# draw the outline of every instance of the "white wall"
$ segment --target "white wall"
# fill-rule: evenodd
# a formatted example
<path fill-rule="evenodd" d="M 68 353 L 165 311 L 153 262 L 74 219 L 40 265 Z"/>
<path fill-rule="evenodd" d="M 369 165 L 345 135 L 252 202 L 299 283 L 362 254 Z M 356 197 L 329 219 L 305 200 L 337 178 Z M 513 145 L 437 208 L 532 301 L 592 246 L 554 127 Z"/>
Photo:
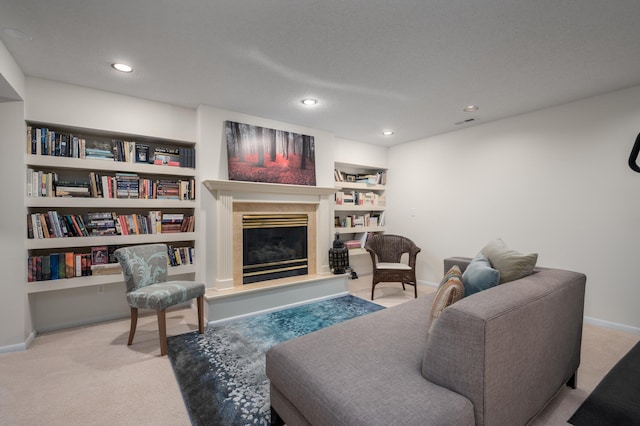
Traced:
<path fill-rule="evenodd" d="M 3 272 L 2 277 L 2 295 L 0 299 L 0 352 L 25 349 L 32 327 L 25 288 L 26 276 L 26 264 L 24 256 L 25 250 L 25 237 L 23 225 L 26 215 L 24 204 L 24 179 L 16 179 L 24 175 L 23 159 L 26 148 L 24 136 L 24 103 L 20 100 L 25 95 L 25 83 L 23 74 L 2 43 L 0 41 L 0 98 L 18 100 L 0 103 L 0 144 L 2 148 L 0 159 L 0 179 L 3 183 L 0 228 L 0 268 Z"/>
<path fill-rule="evenodd" d="M 15 100 L 24 100 L 25 96 L 25 77 L 24 75 L 2 42 L 0 42 L 0 98 Z"/>
<path fill-rule="evenodd" d="M 390 149 L 389 165 L 393 178 L 388 181 L 388 230 L 412 237 L 422 250 L 418 257 L 418 279 L 437 283 L 442 275 L 442 258 L 456 255 L 473 256 L 491 239 L 501 237 L 514 249 L 525 252 L 539 252 L 539 265 L 580 271 L 587 274 L 586 316 L 602 321 L 626 326 L 640 332 L 640 284 L 636 268 L 640 254 L 640 174 L 633 172 L 627 165 L 629 154 L 640 128 L 640 86 L 629 89 L 405 144 Z"/>
<path fill-rule="evenodd" d="M 35 78 L 27 78 L 25 111 L 26 120 L 38 122 L 85 128 L 110 132 L 192 142 L 196 142 L 196 117 L 195 110 L 88 88 Z"/>
<path fill-rule="evenodd" d="M 371 167 L 384 169 L 388 168 L 388 159 L 389 151 L 387 147 L 378 146 L 356 141 L 336 138 L 335 143 L 335 149 L 334 162 L 347 163 Z"/>
<path fill-rule="evenodd" d="M 0 228 L 0 267 L 2 271 L 2 295 L 0 299 L 0 352 L 24 349 L 27 339 L 31 332 L 31 321 L 25 289 L 26 283 L 25 230 L 24 226 L 26 215 L 24 204 L 25 180 L 20 178 L 26 174 L 23 162 L 26 145 L 23 102 L 0 102 L 0 135 L 3 141 L 3 153 L 0 157 L 0 179 L 3 183 Z"/>

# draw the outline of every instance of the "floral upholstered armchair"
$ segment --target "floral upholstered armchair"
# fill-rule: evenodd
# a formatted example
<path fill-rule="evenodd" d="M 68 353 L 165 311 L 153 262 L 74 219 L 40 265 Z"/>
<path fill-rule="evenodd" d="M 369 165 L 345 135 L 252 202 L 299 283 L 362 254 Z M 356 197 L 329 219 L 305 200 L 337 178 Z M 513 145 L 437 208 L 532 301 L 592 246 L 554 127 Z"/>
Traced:
<path fill-rule="evenodd" d="M 137 322 L 139 308 L 155 310 L 157 312 L 160 340 L 161 355 L 166 355 L 167 351 L 166 320 L 166 308 L 197 298 L 198 322 L 199 334 L 204 333 L 204 317 L 203 319 L 205 284 L 188 281 L 167 281 L 168 256 L 166 244 L 147 244 L 120 248 L 113 253 L 122 267 L 126 289 L 126 298 L 131 310 L 131 324 L 128 341 L 128 345 L 132 344 Z"/>

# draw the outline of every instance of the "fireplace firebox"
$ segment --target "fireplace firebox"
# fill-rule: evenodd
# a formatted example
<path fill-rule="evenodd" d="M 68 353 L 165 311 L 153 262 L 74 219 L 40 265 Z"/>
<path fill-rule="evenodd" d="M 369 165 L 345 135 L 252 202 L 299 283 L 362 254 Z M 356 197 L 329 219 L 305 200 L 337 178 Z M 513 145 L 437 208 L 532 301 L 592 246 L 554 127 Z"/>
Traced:
<path fill-rule="evenodd" d="M 304 214 L 244 214 L 242 218 L 243 261 L 242 282 L 246 284 L 281 278 L 308 274 L 308 243 L 307 239 L 308 216 Z"/>

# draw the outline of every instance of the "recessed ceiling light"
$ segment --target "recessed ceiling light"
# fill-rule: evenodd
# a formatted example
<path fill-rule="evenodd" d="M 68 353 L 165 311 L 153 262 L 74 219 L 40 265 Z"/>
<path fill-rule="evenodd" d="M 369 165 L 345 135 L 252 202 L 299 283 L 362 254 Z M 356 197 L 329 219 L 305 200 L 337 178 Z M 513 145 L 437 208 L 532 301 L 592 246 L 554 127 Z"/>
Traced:
<path fill-rule="evenodd" d="M 319 102 L 315 99 L 306 98 L 308 99 L 302 99 L 301 103 L 307 106 L 312 106 L 317 104 Z"/>
<path fill-rule="evenodd" d="M 478 110 L 478 106 L 473 105 L 469 105 L 463 108 L 464 113 L 465 112 L 474 112 Z"/>
<path fill-rule="evenodd" d="M 130 66 L 126 64 L 120 63 L 114 63 L 110 65 L 115 69 L 121 72 L 127 73 L 131 73 L 133 70 L 134 69 Z"/>
<path fill-rule="evenodd" d="M 394 134 L 394 132 L 390 130 L 387 130 L 382 132 L 382 134 L 385 136 L 390 136 Z"/>

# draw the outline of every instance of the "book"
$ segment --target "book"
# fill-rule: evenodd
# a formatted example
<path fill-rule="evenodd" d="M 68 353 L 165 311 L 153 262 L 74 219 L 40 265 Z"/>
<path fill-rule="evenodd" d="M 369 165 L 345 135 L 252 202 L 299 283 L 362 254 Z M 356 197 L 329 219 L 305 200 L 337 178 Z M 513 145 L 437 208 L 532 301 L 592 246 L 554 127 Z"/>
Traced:
<path fill-rule="evenodd" d="M 150 211 L 149 214 L 150 229 L 152 234 L 157 234 L 161 233 L 162 229 L 161 228 L 161 224 L 162 212 L 160 211 Z"/>
<path fill-rule="evenodd" d="M 360 248 L 361 247 L 361 243 L 360 240 L 347 240 L 349 241 L 345 241 L 344 244 L 345 248 L 350 249 Z"/>
<path fill-rule="evenodd" d="M 42 276 L 41 280 L 47 281 L 46 280 L 51 280 L 51 266 L 50 257 L 45 255 L 46 256 L 41 256 L 41 266 Z"/>
<path fill-rule="evenodd" d="M 50 277 L 51 280 L 57 280 L 59 277 L 59 254 L 55 253 L 48 255 L 49 259 Z"/>
<path fill-rule="evenodd" d="M 36 281 L 40 281 L 43 279 L 42 276 L 42 267 L 43 257 L 41 256 L 35 256 L 35 266 L 36 264 L 35 271 L 35 276 Z"/>
<path fill-rule="evenodd" d="M 35 281 L 35 270 L 33 266 L 34 264 L 34 256 L 29 256 L 27 262 L 27 282 L 31 282 Z"/>
<path fill-rule="evenodd" d="M 92 246 L 91 249 L 91 265 L 103 265 L 108 263 L 108 253 L 107 246 Z"/>
<path fill-rule="evenodd" d="M 81 254 L 75 254 L 74 267 L 75 265 L 75 276 L 80 278 L 83 274 L 82 273 L 82 261 L 83 255 Z"/>
<path fill-rule="evenodd" d="M 65 255 L 65 260 L 66 278 L 73 278 L 75 275 L 75 256 L 73 252 L 66 252 Z"/>
<path fill-rule="evenodd" d="M 122 269 L 118 263 L 106 263 L 108 264 L 91 265 L 91 275 L 99 276 L 104 275 L 116 275 L 122 273 Z"/>
<path fill-rule="evenodd" d="M 66 264 L 65 253 L 59 253 L 58 256 L 58 275 L 59 279 L 62 279 L 66 278 Z"/>
<path fill-rule="evenodd" d="M 135 162 L 140 163 L 148 163 L 149 161 L 149 145 L 137 143 L 135 147 Z"/>
<path fill-rule="evenodd" d="M 29 239 L 33 239 L 34 237 L 34 233 L 33 222 L 31 219 L 31 215 L 28 214 L 27 217 L 27 238 Z"/>
<path fill-rule="evenodd" d="M 159 147 L 154 148 L 153 163 L 159 165 L 169 165 L 170 162 L 176 162 L 173 165 L 179 166 L 181 161 L 180 150 L 179 148 Z"/>

